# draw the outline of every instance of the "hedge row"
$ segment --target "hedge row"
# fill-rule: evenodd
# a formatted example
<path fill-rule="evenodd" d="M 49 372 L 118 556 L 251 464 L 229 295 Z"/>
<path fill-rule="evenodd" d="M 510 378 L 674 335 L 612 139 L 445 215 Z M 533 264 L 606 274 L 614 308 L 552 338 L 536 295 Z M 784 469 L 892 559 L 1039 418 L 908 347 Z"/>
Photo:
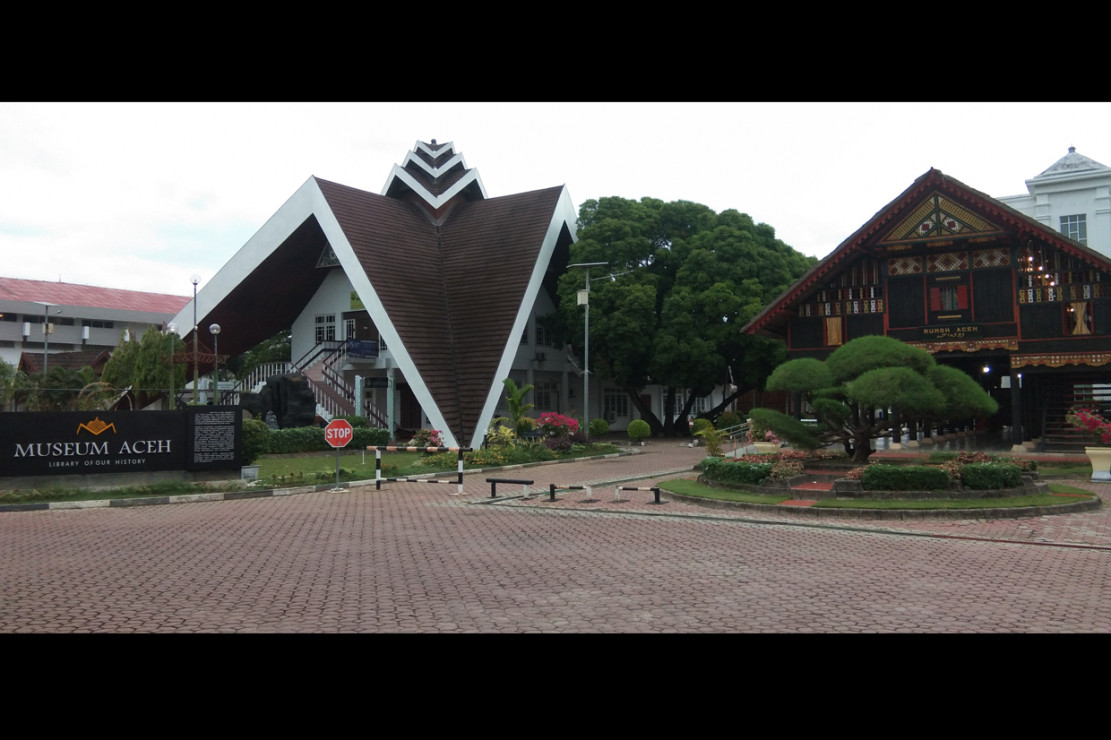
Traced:
<path fill-rule="evenodd" d="M 1009 463 L 994 462 L 990 463 L 974 463 L 963 466 L 960 470 L 961 479 L 964 488 L 972 490 L 990 490 L 1008 488 L 1016 488 L 1022 486 L 1022 472 L 1019 466 Z"/>
<path fill-rule="evenodd" d="M 718 458 L 710 457 L 704 459 L 701 465 L 702 469 L 702 476 L 707 480 L 723 483 L 736 484 L 759 484 L 764 482 L 772 471 L 773 463 L 733 462 L 725 458 Z"/>
<path fill-rule="evenodd" d="M 949 489 L 950 477 L 946 471 L 936 466 L 871 464 L 865 468 L 861 478 L 861 486 L 866 490 L 901 491 L 924 491 Z"/>
<path fill-rule="evenodd" d="M 267 439 L 266 452 L 270 454 L 284 454 L 314 451 L 325 451 L 333 449 L 325 440 L 323 427 L 300 427 L 285 429 L 271 430 Z M 352 450 L 370 446 L 386 445 L 389 441 L 389 432 L 384 429 L 365 427 L 354 427 L 352 441 L 346 446 Z"/>

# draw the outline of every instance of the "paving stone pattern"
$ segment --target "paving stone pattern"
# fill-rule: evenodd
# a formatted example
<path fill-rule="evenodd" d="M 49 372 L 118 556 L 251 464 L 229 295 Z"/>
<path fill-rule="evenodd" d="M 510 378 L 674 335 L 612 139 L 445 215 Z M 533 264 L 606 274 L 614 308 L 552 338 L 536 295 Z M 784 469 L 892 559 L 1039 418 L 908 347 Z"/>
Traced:
<path fill-rule="evenodd" d="M 0 633 L 782 633 L 1111 632 L 1111 517 L 1106 506 L 1095 512 L 999 521 L 960 520 L 820 523 L 777 512 L 709 509 L 667 497 L 657 506 L 650 491 L 614 491 L 616 484 L 646 486 L 690 470 L 703 451 L 661 442 L 634 456 L 524 468 L 495 474 L 536 480 L 530 499 L 520 499 L 520 486 L 498 486 L 505 497 L 491 502 L 484 474 L 467 474 L 464 495 L 447 485 L 391 484 L 248 499 L 132 507 L 0 513 Z M 588 502 L 581 491 L 559 492 L 556 504 L 547 503 L 547 483 L 596 485 Z M 1089 485 L 1108 501 L 1111 485 Z"/>

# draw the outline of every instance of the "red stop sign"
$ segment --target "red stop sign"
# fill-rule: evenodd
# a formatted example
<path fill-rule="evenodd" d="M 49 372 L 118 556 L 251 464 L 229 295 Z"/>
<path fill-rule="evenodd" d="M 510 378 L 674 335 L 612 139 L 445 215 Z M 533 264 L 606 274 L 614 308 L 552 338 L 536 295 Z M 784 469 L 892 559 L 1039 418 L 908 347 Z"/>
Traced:
<path fill-rule="evenodd" d="M 334 419 L 325 426 L 325 438 L 328 444 L 334 448 L 341 448 L 347 446 L 353 438 L 353 429 L 350 423 L 343 419 Z"/>

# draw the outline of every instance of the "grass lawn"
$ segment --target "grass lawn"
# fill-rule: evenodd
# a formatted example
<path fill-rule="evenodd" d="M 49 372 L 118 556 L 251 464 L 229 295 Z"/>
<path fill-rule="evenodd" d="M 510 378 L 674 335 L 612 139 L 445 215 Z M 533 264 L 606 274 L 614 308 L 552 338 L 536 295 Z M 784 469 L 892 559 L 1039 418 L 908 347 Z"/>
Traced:
<path fill-rule="evenodd" d="M 747 503 L 778 504 L 791 498 L 789 495 L 779 494 L 758 493 L 739 489 L 727 489 L 710 487 L 691 479 L 675 479 L 660 482 L 659 487 L 663 490 L 679 494 L 716 500 Z"/>
<path fill-rule="evenodd" d="M 335 481 L 336 467 L 336 456 L 334 452 L 289 456 L 264 455 L 255 462 L 259 467 L 259 485 L 313 485 Z M 374 451 L 340 452 L 341 482 L 375 479 L 376 461 Z M 382 455 L 382 477 L 394 477 L 435 472 L 418 466 L 421 454 L 417 452 L 389 452 Z"/>
<path fill-rule="evenodd" d="M 1050 494 L 980 499 L 934 499 L 927 501 L 859 499 L 821 499 L 813 506 L 821 508 L 899 509 L 967 509 L 1010 508 L 1054 505 L 1081 498 L 1094 498 L 1095 494 L 1083 489 L 1056 483 L 1050 483 Z M 710 487 L 691 479 L 660 481 L 660 489 L 679 494 L 716 500 L 749 503 L 777 504 L 790 499 L 790 495 L 760 493 L 735 489 L 722 489 Z"/>
<path fill-rule="evenodd" d="M 169 481 L 144 485 L 123 487 L 108 490 L 98 489 L 97 490 L 63 487 L 56 487 L 41 489 L 16 489 L 0 491 L 0 504 L 32 504 L 54 502 L 73 502 L 133 498 L 156 497 L 203 493 L 215 490 L 194 483 L 177 481 Z M 240 481 L 234 481 L 218 490 L 228 492 L 244 490 L 246 486 Z"/>
<path fill-rule="evenodd" d="M 0 505 L 116 499 L 184 495 L 209 492 L 232 492 L 250 489 L 240 479 L 230 479 L 224 484 L 199 484 L 187 482 L 164 482 L 144 485 L 95 490 L 63 487 L 31 489 L 0 490 Z M 259 482 L 254 488 L 307 486 L 334 483 L 336 479 L 336 456 L 334 451 L 293 456 L 265 455 L 255 462 L 259 467 Z M 418 452 L 390 452 L 382 454 L 382 477 L 428 476 L 438 473 L 453 473 L 457 471 L 457 459 L 453 453 L 441 458 L 448 461 L 438 466 L 421 464 L 422 454 Z M 340 451 L 340 482 L 371 480 L 376 478 L 376 461 L 374 451 Z M 607 444 L 588 445 L 581 456 L 588 457 L 614 453 L 617 448 Z M 528 461 L 515 458 L 510 462 L 517 463 Z"/>

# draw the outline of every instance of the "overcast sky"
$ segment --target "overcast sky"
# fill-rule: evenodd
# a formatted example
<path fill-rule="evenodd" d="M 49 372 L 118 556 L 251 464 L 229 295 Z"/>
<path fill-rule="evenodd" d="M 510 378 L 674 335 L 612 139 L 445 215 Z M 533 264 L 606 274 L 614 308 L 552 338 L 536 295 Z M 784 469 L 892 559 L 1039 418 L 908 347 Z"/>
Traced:
<path fill-rule="evenodd" d="M 1070 145 L 1092 160 L 1111 165 L 1111 103 L 682 103 L 0 103 L 0 275 L 189 295 L 193 273 L 207 281 L 311 175 L 380 194 L 391 169 L 419 141 L 453 142 L 469 166 L 478 170 L 490 197 L 566 184 L 575 205 L 606 196 L 696 201 L 719 212 L 732 207 L 772 226 L 781 240 L 806 254 L 823 257 L 932 166 L 993 197 L 1026 193 L 1025 183 L 1065 155 Z"/>

